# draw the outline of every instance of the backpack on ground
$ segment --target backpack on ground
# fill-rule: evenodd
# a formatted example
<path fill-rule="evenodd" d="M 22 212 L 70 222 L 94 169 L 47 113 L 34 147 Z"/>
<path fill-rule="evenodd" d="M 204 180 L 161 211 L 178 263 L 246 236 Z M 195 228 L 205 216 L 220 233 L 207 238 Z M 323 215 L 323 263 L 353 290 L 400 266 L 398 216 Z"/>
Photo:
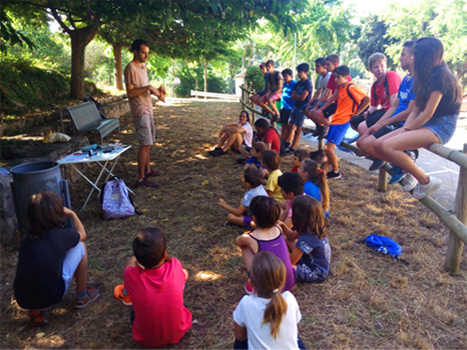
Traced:
<path fill-rule="evenodd" d="M 136 213 L 136 211 L 128 192 L 128 188 L 123 180 L 117 177 L 113 177 L 102 186 L 101 195 L 101 202 L 102 208 L 101 217 L 104 219 L 122 218 L 132 216 Z"/>

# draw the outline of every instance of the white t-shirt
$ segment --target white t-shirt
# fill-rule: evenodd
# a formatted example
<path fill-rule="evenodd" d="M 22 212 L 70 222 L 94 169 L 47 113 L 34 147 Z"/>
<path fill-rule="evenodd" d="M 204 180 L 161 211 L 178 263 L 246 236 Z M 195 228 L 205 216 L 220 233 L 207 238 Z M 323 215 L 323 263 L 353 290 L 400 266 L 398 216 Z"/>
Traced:
<path fill-rule="evenodd" d="M 255 188 L 250 189 L 245 193 L 243 198 L 241 204 L 248 208 L 250 205 L 252 199 L 257 196 L 268 196 L 268 195 L 263 185 L 260 185 Z"/>
<path fill-rule="evenodd" d="M 252 147 L 253 130 L 250 123 L 248 122 L 247 121 L 244 125 L 240 125 L 240 127 L 244 129 L 246 131 L 244 135 L 243 134 L 243 139 L 246 146 L 251 147 Z"/>
<path fill-rule="evenodd" d="M 331 74 L 331 72 L 328 72 L 324 77 L 320 75 L 319 75 L 318 79 L 318 83 L 317 88 L 320 89 L 321 89 L 319 98 L 322 96 L 325 89 L 330 78 Z"/>
<path fill-rule="evenodd" d="M 269 323 L 263 324 L 263 320 L 264 310 L 271 299 L 261 298 L 255 295 L 245 295 L 241 300 L 234 311 L 233 316 L 234 320 L 239 326 L 247 328 L 248 340 L 248 349 L 298 349 L 298 323 L 301 319 L 301 315 L 298 304 L 293 294 L 287 291 L 282 294 L 288 306 L 287 311 L 283 318 L 281 323 L 278 337 L 274 339 L 271 335 Z"/>

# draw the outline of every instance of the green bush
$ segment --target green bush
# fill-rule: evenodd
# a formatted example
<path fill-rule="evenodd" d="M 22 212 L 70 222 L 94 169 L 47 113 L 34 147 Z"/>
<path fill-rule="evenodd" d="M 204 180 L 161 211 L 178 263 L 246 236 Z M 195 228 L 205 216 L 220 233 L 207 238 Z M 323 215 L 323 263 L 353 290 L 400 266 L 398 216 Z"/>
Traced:
<path fill-rule="evenodd" d="M 31 66 L 29 62 L 15 59 L 2 59 L 0 67 L 2 100 L 1 107 L 1 112 L 6 114 L 21 113 L 52 105 L 67 97 L 69 93 L 69 78 L 56 72 L 38 68 Z"/>
<path fill-rule="evenodd" d="M 52 70 L 48 70 L 35 67 L 29 61 L 7 57 L 1 57 L 0 72 L 1 79 L 0 84 L 2 101 L 1 102 L 0 111 L 4 114 L 20 114 L 39 110 L 63 103 L 69 98 L 70 77 Z M 99 95 L 99 91 L 93 82 L 85 79 L 85 92 L 90 94 Z"/>
<path fill-rule="evenodd" d="M 265 88 L 264 80 L 264 76 L 258 66 L 250 66 L 246 68 L 246 72 L 245 79 L 249 90 L 259 91 Z"/>
<path fill-rule="evenodd" d="M 182 70 L 177 74 L 180 79 L 180 85 L 175 86 L 175 92 L 178 97 L 190 97 L 190 91 L 195 89 L 196 81 L 197 79 L 197 87 L 198 91 L 204 91 L 204 85 L 203 70 L 200 68 L 191 69 L 185 65 Z M 207 88 L 208 92 L 225 93 L 227 89 L 227 85 L 225 81 L 220 77 L 214 75 L 209 69 L 208 71 Z"/>

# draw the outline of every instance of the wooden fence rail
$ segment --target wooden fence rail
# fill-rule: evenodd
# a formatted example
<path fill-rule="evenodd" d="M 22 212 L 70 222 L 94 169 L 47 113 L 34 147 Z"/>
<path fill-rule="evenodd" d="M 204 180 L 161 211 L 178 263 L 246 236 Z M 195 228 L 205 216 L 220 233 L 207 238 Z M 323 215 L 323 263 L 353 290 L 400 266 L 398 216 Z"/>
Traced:
<path fill-rule="evenodd" d="M 444 224 L 450 229 L 444 269 L 448 272 L 454 274 L 459 272 L 462 253 L 464 244 L 467 244 L 467 144 L 464 144 L 463 152 L 446 147 L 440 144 L 433 144 L 427 149 L 431 152 L 441 157 L 458 164 L 460 168 L 459 176 L 453 212 L 447 209 L 431 197 L 426 197 L 420 201 L 435 214 L 439 217 Z M 391 167 L 387 163 L 379 172 L 378 191 L 387 192 L 388 174 L 391 174 Z M 249 99 L 250 91 L 241 85 L 242 95 L 240 101 L 243 106 L 253 112 L 253 121 L 254 119 L 254 113 L 258 113 L 251 105 Z M 359 156 L 365 155 L 357 146 L 342 142 L 341 146 L 352 151 Z M 323 140 L 320 140 L 318 147 L 322 149 L 324 145 Z"/>

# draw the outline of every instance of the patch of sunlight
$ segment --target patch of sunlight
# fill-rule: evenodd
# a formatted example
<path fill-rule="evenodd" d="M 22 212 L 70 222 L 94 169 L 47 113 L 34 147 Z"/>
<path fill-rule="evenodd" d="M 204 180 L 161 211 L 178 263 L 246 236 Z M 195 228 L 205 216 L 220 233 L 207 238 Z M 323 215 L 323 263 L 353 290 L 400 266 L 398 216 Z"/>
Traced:
<path fill-rule="evenodd" d="M 60 307 L 61 308 L 56 308 L 54 311 L 54 313 L 59 315 L 63 315 L 68 313 L 68 310 L 66 308 Z"/>
<path fill-rule="evenodd" d="M 121 130 L 121 133 L 124 134 L 132 134 L 135 132 L 131 129 L 124 129 L 126 130 Z"/>
<path fill-rule="evenodd" d="M 133 166 L 137 166 L 139 164 L 136 162 L 130 162 L 129 164 Z"/>
<path fill-rule="evenodd" d="M 204 160 L 208 159 L 208 158 L 201 154 L 197 154 L 196 156 L 195 154 L 195 158 L 201 159 Z"/>
<path fill-rule="evenodd" d="M 40 332 L 36 334 L 35 345 L 38 346 L 48 348 L 54 348 L 61 347 L 65 344 L 65 340 L 60 336 L 55 334 L 48 337 L 46 336 L 44 332 Z"/>
<path fill-rule="evenodd" d="M 223 277 L 221 274 L 217 274 L 213 272 L 209 271 L 199 271 L 194 277 L 195 280 L 200 281 L 211 281 L 216 280 Z"/>

